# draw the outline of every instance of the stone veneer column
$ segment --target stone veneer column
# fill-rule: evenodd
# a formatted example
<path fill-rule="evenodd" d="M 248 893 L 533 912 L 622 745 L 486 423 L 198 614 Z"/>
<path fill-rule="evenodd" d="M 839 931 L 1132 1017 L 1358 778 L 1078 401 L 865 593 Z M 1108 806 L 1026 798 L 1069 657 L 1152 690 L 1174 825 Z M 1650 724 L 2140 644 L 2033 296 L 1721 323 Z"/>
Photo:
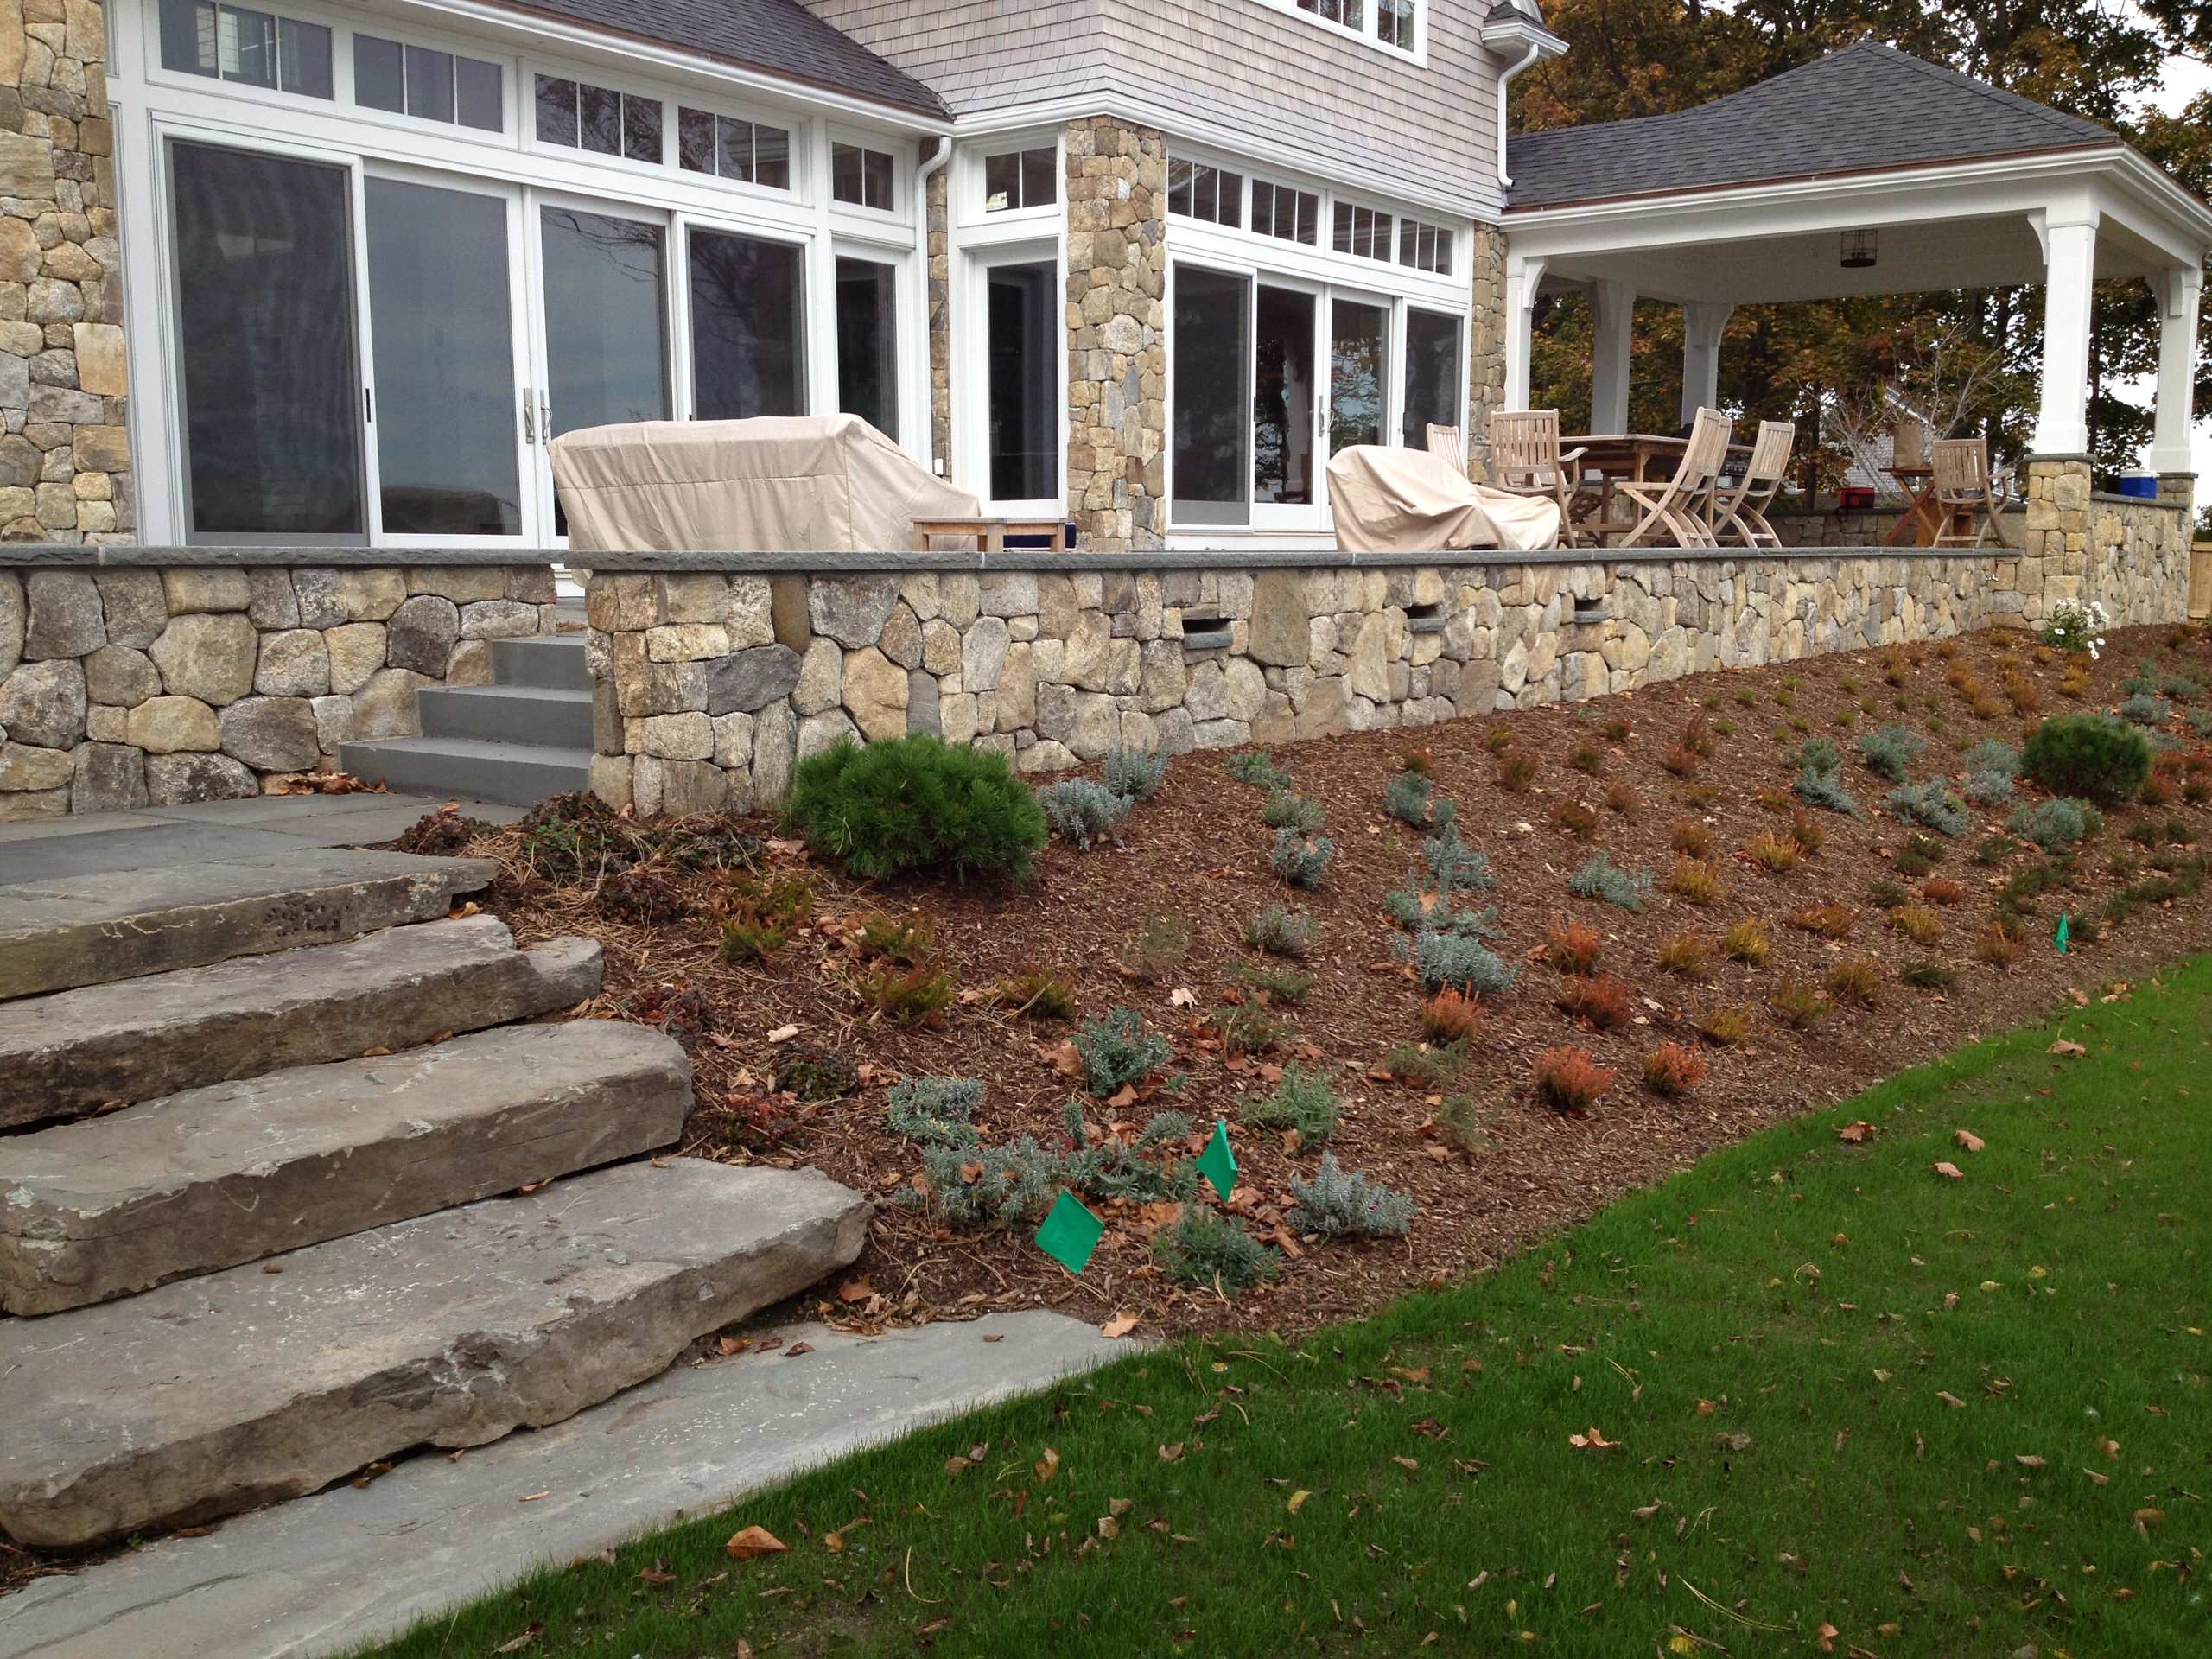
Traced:
<path fill-rule="evenodd" d="M 107 118 L 103 16 L 98 0 L 5 0 L 0 6 L 0 540 L 127 543 L 134 528 L 126 425 L 127 393 L 119 285 L 111 124 Z"/>
<path fill-rule="evenodd" d="M 1505 283 L 1506 235 L 1501 227 L 1478 224 L 1474 231 L 1471 307 L 1467 438 L 1471 470 L 1477 477 L 1488 477 L 1488 428 L 1490 414 L 1504 405 L 1506 332 Z"/>
<path fill-rule="evenodd" d="M 1072 122 L 1067 130 L 1069 388 L 1068 503 L 1084 548 L 1103 553 L 1160 547 L 1166 526 L 1165 475 L 1166 423 L 1164 342 L 1166 146 L 1162 134 L 1100 116 Z"/>
<path fill-rule="evenodd" d="M 2054 607 L 2065 602 L 2082 602 L 2100 596 L 2090 590 L 2093 467 L 2088 456 L 2030 456 L 2027 466 L 2025 531 L 2016 588 L 2024 604 L 2024 620 L 2031 626 L 2040 623 Z"/>
<path fill-rule="evenodd" d="M 927 248 L 926 296 L 930 387 L 930 415 L 933 450 L 941 478 L 951 478 L 950 363 L 949 232 L 949 177 L 952 168 L 950 165 L 939 168 L 927 181 L 925 203 Z"/>

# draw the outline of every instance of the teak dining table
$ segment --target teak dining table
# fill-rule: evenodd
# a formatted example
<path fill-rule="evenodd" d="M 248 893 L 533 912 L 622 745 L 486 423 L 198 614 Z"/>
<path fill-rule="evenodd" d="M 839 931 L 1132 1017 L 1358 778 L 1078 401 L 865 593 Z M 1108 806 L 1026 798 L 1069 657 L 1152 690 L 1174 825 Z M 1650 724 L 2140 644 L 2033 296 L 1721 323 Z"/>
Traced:
<path fill-rule="evenodd" d="M 1688 441 L 1687 435 L 1675 436 L 1647 434 L 1580 435 L 1561 438 L 1562 452 L 1582 449 L 1574 464 L 1584 473 L 1601 473 L 1599 504 L 1594 523 L 1601 533 L 1608 529 L 1630 529 L 1632 524 L 1613 523 L 1614 484 L 1622 480 L 1644 484 L 1654 478 L 1653 462 L 1664 461 L 1660 475 L 1669 474 L 1680 461 Z M 1748 458 L 1752 450 L 1749 443 L 1732 442 L 1727 448 L 1730 456 Z"/>

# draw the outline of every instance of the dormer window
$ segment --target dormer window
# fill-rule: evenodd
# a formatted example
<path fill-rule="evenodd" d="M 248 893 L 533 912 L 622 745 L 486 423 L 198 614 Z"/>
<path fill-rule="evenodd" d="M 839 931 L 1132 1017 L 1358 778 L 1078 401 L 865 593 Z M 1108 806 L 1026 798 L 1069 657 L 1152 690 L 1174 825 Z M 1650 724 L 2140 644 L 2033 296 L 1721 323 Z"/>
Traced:
<path fill-rule="evenodd" d="M 1411 56 L 1419 56 L 1423 50 L 1421 12 L 1424 0 L 1261 0 L 1261 3 L 1298 14 L 1333 30 L 1347 34 L 1370 44 Z"/>

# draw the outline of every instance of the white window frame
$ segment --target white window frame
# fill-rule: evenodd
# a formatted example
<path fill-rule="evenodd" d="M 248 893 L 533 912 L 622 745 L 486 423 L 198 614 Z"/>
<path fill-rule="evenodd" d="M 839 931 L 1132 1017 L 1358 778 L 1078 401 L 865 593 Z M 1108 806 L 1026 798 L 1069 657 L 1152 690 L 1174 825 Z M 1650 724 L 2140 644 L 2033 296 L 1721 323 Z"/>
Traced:
<path fill-rule="evenodd" d="M 1056 493 L 1045 498 L 1000 499 L 990 493 L 987 276 L 992 269 L 1017 264 L 1050 264 L 1058 294 L 1066 293 L 1067 265 L 1064 238 L 1048 239 L 1007 238 L 960 249 L 957 313 L 953 321 L 953 394 L 956 420 L 953 454 L 956 482 L 976 494 L 992 516 L 1062 518 L 1065 517 L 1068 442 L 1068 352 L 1064 304 L 1058 312 L 1058 349 L 1052 353 L 1055 375 L 1052 393 L 1056 418 Z"/>
<path fill-rule="evenodd" d="M 952 219 L 963 232 L 962 240 L 972 245 L 995 239 L 1042 238 L 1055 233 L 1065 223 L 1067 202 L 1066 156 L 1064 128 L 1046 127 L 992 134 L 988 143 L 964 149 L 955 156 L 948 185 L 953 207 Z M 1033 207 L 990 211 L 984 208 L 984 158 L 1050 147 L 1053 148 L 1058 188 L 1054 201 Z"/>
<path fill-rule="evenodd" d="M 1414 45 L 1410 50 L 1383 39 L 1380 31 L 1380 0 L 1363 0 L 1362 27 L 1356 29 L 1301 6 L 1294 0 L 1256 0 L 1269 10 L 1288 15 L 1340 39 L 1351 41 L 1402 61 L 1427 65 L 1428 56 L 1429 15 L 1432 0 L 1414 0 Z"/>
<path fill-rule="evenodd" d="M 830 213 L 865 223 L 904 224 L 912 223 L 914 162 L 912 143 L 839 125 L 827 124 L 820 153 L 821 168 L 818 196 Z M 850 145 L 890 156 L 893 196 L 891 207 L 881 209 L 840 200 L 834 195 L 834 166 L 831 148 L 838 143 Z"/>
<path fill-rule="evenodd" d="M 518 84 L 518 134 L 525 152 L 575 158 L 588 165 L 633 172 L 637 169 L 683 171 L 676 163 L 673 124 L 674 101 L 667 90 L 648 90 L 644 81 L 626 73 L 578 68 L 526 55 L 522 59 Z M 540 76 L 585 84 L 628 98 L 658 101 L 661 106 L 660 157 L 651 162 L 620 153 L 605 154 L 584 149 L 580 143 L 563 145 L 542 140 L 537 137 L 536 82 Z"/>

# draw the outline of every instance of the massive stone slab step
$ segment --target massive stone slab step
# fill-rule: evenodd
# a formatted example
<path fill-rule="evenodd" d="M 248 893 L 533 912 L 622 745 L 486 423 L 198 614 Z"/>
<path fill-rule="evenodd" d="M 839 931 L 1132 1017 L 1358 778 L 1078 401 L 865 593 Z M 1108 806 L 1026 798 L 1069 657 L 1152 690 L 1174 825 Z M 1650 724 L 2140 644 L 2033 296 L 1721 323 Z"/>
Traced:
<path fill-rule="evenodd" d="M 663 1370 L 692 1339 L 787 1296 L 853 1261 L 864 1243 L 868 1207 L 863 1198 L 818 1174 L 675 1160 L 626 1165 L 556 1183 L 529 1197 L 495 1199 L 308 1247 L 264 1266 L 245 1265 L 48 1318 L 0 1325 L 0 1529 L 32 1546 L 73 1546 L 148 1527 L 190 1522 L 315 1491 L 364 1464 L 416 1445 L 477 1446 L 523 1426 L 554 1423 Z"/>
<path fill-rule="evenodd" d="M 86 1112 L 108 1103 L 140 1101 L 298 1065 L 414 1046 L 440 1036 L 486 1027 L 570 1006 L 596 993 L 601 979 L 601 947 L 589 938 L 558 939 L 518 952 L 505 925 L 488 915 L 391 929 L 355 940 L 0 1002 L 0 1128 Z"/>
<path fill-rule="evenodd" d="M 591 753 L 588 746 L 566 747 L 476 738 L 417 736 L 340 743 L 338 752 L 341 766 L 353 775 L 416 794 L 468 797 L 512 805 L 531 805 L 560 794 L 588 788 Z"/>
<path fill-rule="evenodd" d="M 493 860 L 418 858 L 393 853 L 308 848 L 248 859 L 51 879 L 0 887 L 0 1000 L 152 975 L 255 954 L 318 944 L 445 915 L 455 897 L 486 887 L 498 871 Z"/>
<path fill-rule="evenodd" d="M 498 1029 L 386 1056 L 278 1071 L 249 1081 L 200 1088 L 98 1117 L 0 1140 L 0 1311 L 48 1314 L 432 1212 L 666 1146 L 677 1138 L 691 1100 L 690 1065 L 677 1042 L 641 1027 L 601 1020 Z"/>

